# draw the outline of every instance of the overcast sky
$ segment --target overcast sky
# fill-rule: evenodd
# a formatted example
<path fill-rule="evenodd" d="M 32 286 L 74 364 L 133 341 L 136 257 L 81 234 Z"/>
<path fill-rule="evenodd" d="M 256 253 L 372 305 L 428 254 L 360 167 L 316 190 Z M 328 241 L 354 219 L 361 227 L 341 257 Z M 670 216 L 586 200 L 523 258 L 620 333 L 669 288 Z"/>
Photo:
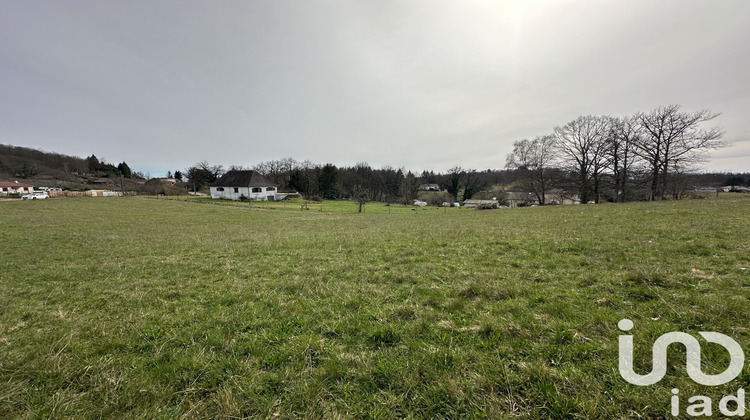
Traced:
<path fill-rule="evenodd" d="M 723 114 L 715 120 L 735 146 L 714 152 L 705 170 L 750 171 L 750 1 L 465 1 L 420 1 L 150 0 L 144 1 L 0 0 L 0 142 L 81 156 L 94 154 L 110 163 L 125 161 L 133 168 L 159 176 L 204 160 L 214 164 L 250 166 L 261 161 L 286 157 L 347 166 L 364 161 L 374 167 L 389 166 L 444 171 L 453 166 L 482 169 L 502 167 L 514 141 L 544 135 L 582 114 L 624 116 L 669 104 L 680 104 L 686 112 L 706 108 Z"/>

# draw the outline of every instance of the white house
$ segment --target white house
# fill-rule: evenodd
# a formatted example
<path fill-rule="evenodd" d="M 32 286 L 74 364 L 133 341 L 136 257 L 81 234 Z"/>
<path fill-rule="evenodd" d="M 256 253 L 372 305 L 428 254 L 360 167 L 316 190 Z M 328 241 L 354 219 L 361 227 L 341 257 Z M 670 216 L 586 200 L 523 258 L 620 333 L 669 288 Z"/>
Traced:
<path fill-rule="evenodd" d="M 249 170 L 230 170 L 215 182 L 210 185 L 210 195 L 212 199 L 223 199 L 240 200 L 245 199 L 255 201 L 276 201 L 277 195 L 277 186 L 266 179 L 255 171 Z"/>
<path fill-rule="evenodd" d="M 17 180 L 13 182 L 0 182 L 0 195 L 4 196 L 11 195 L 32 193 L 34 190 L 33 186 L 28 184 L 23 183 L 19 183 Z"/>
<path fill-rule="evenodd" d="M 440 191 L 440 187 L 438 184 L 430 183 L 424 183 L 426 184 L 422 184 L 419 186 L 419 190 L 426 191 Z"/>

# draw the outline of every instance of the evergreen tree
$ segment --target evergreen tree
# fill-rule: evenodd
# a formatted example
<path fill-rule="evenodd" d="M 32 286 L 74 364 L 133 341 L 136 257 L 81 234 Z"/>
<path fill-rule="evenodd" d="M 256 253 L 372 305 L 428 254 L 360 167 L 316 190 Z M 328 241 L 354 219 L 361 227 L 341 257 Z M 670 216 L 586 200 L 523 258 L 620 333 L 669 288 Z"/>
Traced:
<path fill-rule="evenodd" d="M 132 176 L 132 172 L 127 163 L 123 162 L 122 161 L 119 165 L 118 163 L 117 169 L 122 176 L 126 178 L 131 178 Z"/>
<path fill-rule="evenodd" d="M 87 158 L 88 169 L 90 173 L 95 173 L 99 171 L 100 169 L 101 164 L 98 158 L 93 154 Z"/>
<path fill-rule="evenodd" d="M 337 186 L 338 176 L 338 170 L 336 166 L 332 164 L 326 164 L 322 169 L 321 173 L 318 178 L 319 192 L 324 198 L 333 199 L 337 198 L 338 194 Z"/>

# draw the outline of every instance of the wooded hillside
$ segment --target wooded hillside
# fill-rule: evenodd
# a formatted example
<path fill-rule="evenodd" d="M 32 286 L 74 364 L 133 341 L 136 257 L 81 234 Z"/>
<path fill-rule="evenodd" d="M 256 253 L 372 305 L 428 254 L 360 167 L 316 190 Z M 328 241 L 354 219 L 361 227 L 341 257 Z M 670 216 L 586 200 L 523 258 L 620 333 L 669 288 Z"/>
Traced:
<path fill-rule="evenodd" d="M 0 177 L 9 178 L 31 179 L 35 178 L 69 180 L 91 177 L 119 177 L 120 173 L 129 178 L 131 174 L 131 170 L 125 162 L 115 165 L 101 161 L 93 154 L 87 158 L 83 158 L 18 146 L 0 144 Z"/>
<path fill-rule="evenodd" d="M 46 152 L 41 150 L 9 145 L 4 145 L 0 144 L 0 176 L 19 178 L 30 178 L 38 176 L 46 176 L 63 179 L 73 176 L 86 173 L 88 168 L 88 164 L 86 160 L 78 157 L 70 156 L 52 152 Z"/>

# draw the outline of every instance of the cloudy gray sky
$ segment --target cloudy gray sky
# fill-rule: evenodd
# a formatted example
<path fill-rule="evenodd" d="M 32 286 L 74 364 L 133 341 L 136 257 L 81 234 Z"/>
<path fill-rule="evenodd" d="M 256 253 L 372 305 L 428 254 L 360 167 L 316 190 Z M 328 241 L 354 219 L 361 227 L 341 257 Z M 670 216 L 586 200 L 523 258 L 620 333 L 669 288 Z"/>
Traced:
<path fill-rule="evenodd" d="M 455 165 L 479 169 L 502 167 L 513 141 L 550 133 L 554 127 L 586 114 L 625 115 L 675 103 L 688 112 L 706 108 L 723 114 L 715 120 L 735 146 L 712 153 L 707 170 L 750 171 L 750 1 L 724 1 L 457 1 L 349 1 L 272 0 L 262 1 L 127 0 L 123 1 L 0 0 L 0 142 L 82 156 L 94 154 L 116 164 L 120 160 L 155 176 L 205 160 L 212 164 L 249 166 L 261 161 L 286 157 L 346 165 L 364 161 L 370 164 L 443 171 Z"/>

